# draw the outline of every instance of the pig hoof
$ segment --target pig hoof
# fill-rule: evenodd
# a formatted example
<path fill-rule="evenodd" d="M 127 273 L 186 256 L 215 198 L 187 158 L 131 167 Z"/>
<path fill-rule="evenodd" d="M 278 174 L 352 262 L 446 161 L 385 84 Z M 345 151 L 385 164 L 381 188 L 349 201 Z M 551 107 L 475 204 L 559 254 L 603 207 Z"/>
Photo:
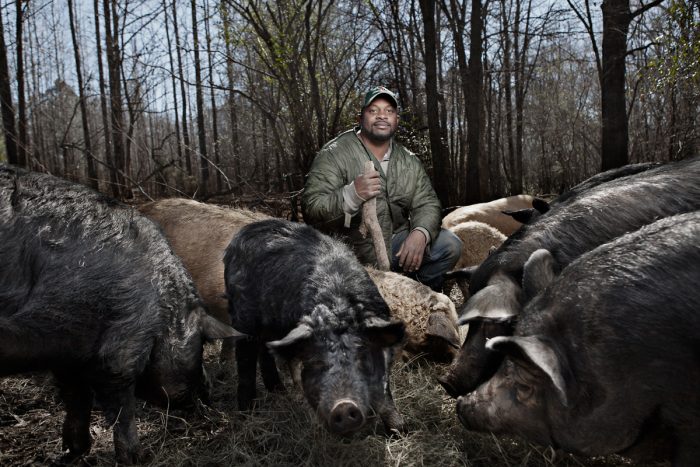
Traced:
<path fill-rule="evenodd" d="M 252 410 L 254 402 L 256 395 L 256 390 L 254 386 L 244 385 L 239 384 L 237 398 L 239 411 L 248 411 Z"/>
<path fill-rule="evenodd" d="M 67 452 L 49 464 L 53 467 L 73 465 L 83 465 L 82 458 L 85 454 L 85 453 L 80 454 L 76 454 L 72 452 Z"/>
<path fill-rule="evenodd" d="M 238 400 L 238 407 L 239 411 L 244 412 L 251 412 L 254 406 L 254 403 L 252 399 L 248 399 L 242 400 L 244 399 L 240 398 Z"/>
<path fill-rule="evenodd" d="M 125 452 L 121 452 L 117 453 L 116 459 L 118 464 L 127 465 L 135 465 L 140 464 L 147 463 L 151 457 L 150 455 L 146 455 L 144 451 L 140 448 L 133 448 Z"/>
<path fill-rule="evenodd" d="M 238 409 L 243 412 L 252 410 L 253 406 L 253 398 L 241 397 L 239 395 L 238 400 Z"/>

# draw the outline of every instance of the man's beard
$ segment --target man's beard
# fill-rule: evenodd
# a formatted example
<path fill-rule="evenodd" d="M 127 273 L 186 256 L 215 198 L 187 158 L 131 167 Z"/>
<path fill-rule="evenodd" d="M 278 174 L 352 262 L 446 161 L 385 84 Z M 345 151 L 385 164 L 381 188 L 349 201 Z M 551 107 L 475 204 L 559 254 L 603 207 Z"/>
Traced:
<path fill-rule="evenodd" d="M 377 143 L 383 143 L 392 139 L 398 128 L 394 127 L 387 133 L 375 133 L 371 127 L 367 127 L 363 118 L 361 122 L 361 131 L 362 135 L 372 142 Z"/>

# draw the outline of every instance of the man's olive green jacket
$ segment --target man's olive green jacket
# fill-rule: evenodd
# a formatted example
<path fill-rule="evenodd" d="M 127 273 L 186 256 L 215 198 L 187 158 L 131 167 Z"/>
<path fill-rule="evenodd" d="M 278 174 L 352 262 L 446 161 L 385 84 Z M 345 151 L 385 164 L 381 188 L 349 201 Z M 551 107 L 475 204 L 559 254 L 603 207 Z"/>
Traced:
<path fill-rule="evenodd" d="M 403 146 L 394 142 L 387 173 L 383 171 L 380 164 L 365 147 L 356 134 L 357 129 L 344 132 L 326 144 L 315 157 L 306 181 L 302 199 L 302 211 L 305 222 L 327 233 L 343 236 L 354 249 L 360 261 L 366 264 L 377 265 L 374 249 L 370 234 L 365 239 L 359 231 L 362 209 L 352 217 L 349 228 L 345 226 L 345 214 L 343 210 L 343 188 L 364 171 L 364 162 L 372 160 L 381 178 L 381 192 L 377 197 L 377 213 L 387 248 L 387 252 L 391 253 L 391 241 L 392 235 L 403 230 L 422 227 L 430 233 L 430 242 L 438 236 L 441 220 L 441 205 L 420 160 Z"/>

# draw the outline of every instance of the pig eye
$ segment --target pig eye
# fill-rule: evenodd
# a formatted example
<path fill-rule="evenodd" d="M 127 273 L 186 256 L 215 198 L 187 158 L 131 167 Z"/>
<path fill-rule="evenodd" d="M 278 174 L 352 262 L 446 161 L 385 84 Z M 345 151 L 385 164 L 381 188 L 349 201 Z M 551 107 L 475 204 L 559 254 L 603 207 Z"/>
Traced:
<path fill-rule="evenodd" d="M 518 383 L 515 384 L 516 397 L 519 402 L 524 403 L 532 398 L 534 391 L 534 387 L 529 385 Z"/>

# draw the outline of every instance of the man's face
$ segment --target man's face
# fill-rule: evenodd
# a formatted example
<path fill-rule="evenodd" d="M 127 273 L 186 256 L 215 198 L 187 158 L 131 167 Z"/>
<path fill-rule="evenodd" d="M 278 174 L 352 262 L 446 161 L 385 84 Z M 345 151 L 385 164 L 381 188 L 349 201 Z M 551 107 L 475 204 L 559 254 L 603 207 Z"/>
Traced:
<path fill-rule="evenodd" d="M 397 130 L 399 117 L 395 106 L 388 100 L 382 97 L 379 97 L 374 100 L 363 111 L 360 117 L 361 134 L 373 142 L 382 143 L 391 139 Z"/>

